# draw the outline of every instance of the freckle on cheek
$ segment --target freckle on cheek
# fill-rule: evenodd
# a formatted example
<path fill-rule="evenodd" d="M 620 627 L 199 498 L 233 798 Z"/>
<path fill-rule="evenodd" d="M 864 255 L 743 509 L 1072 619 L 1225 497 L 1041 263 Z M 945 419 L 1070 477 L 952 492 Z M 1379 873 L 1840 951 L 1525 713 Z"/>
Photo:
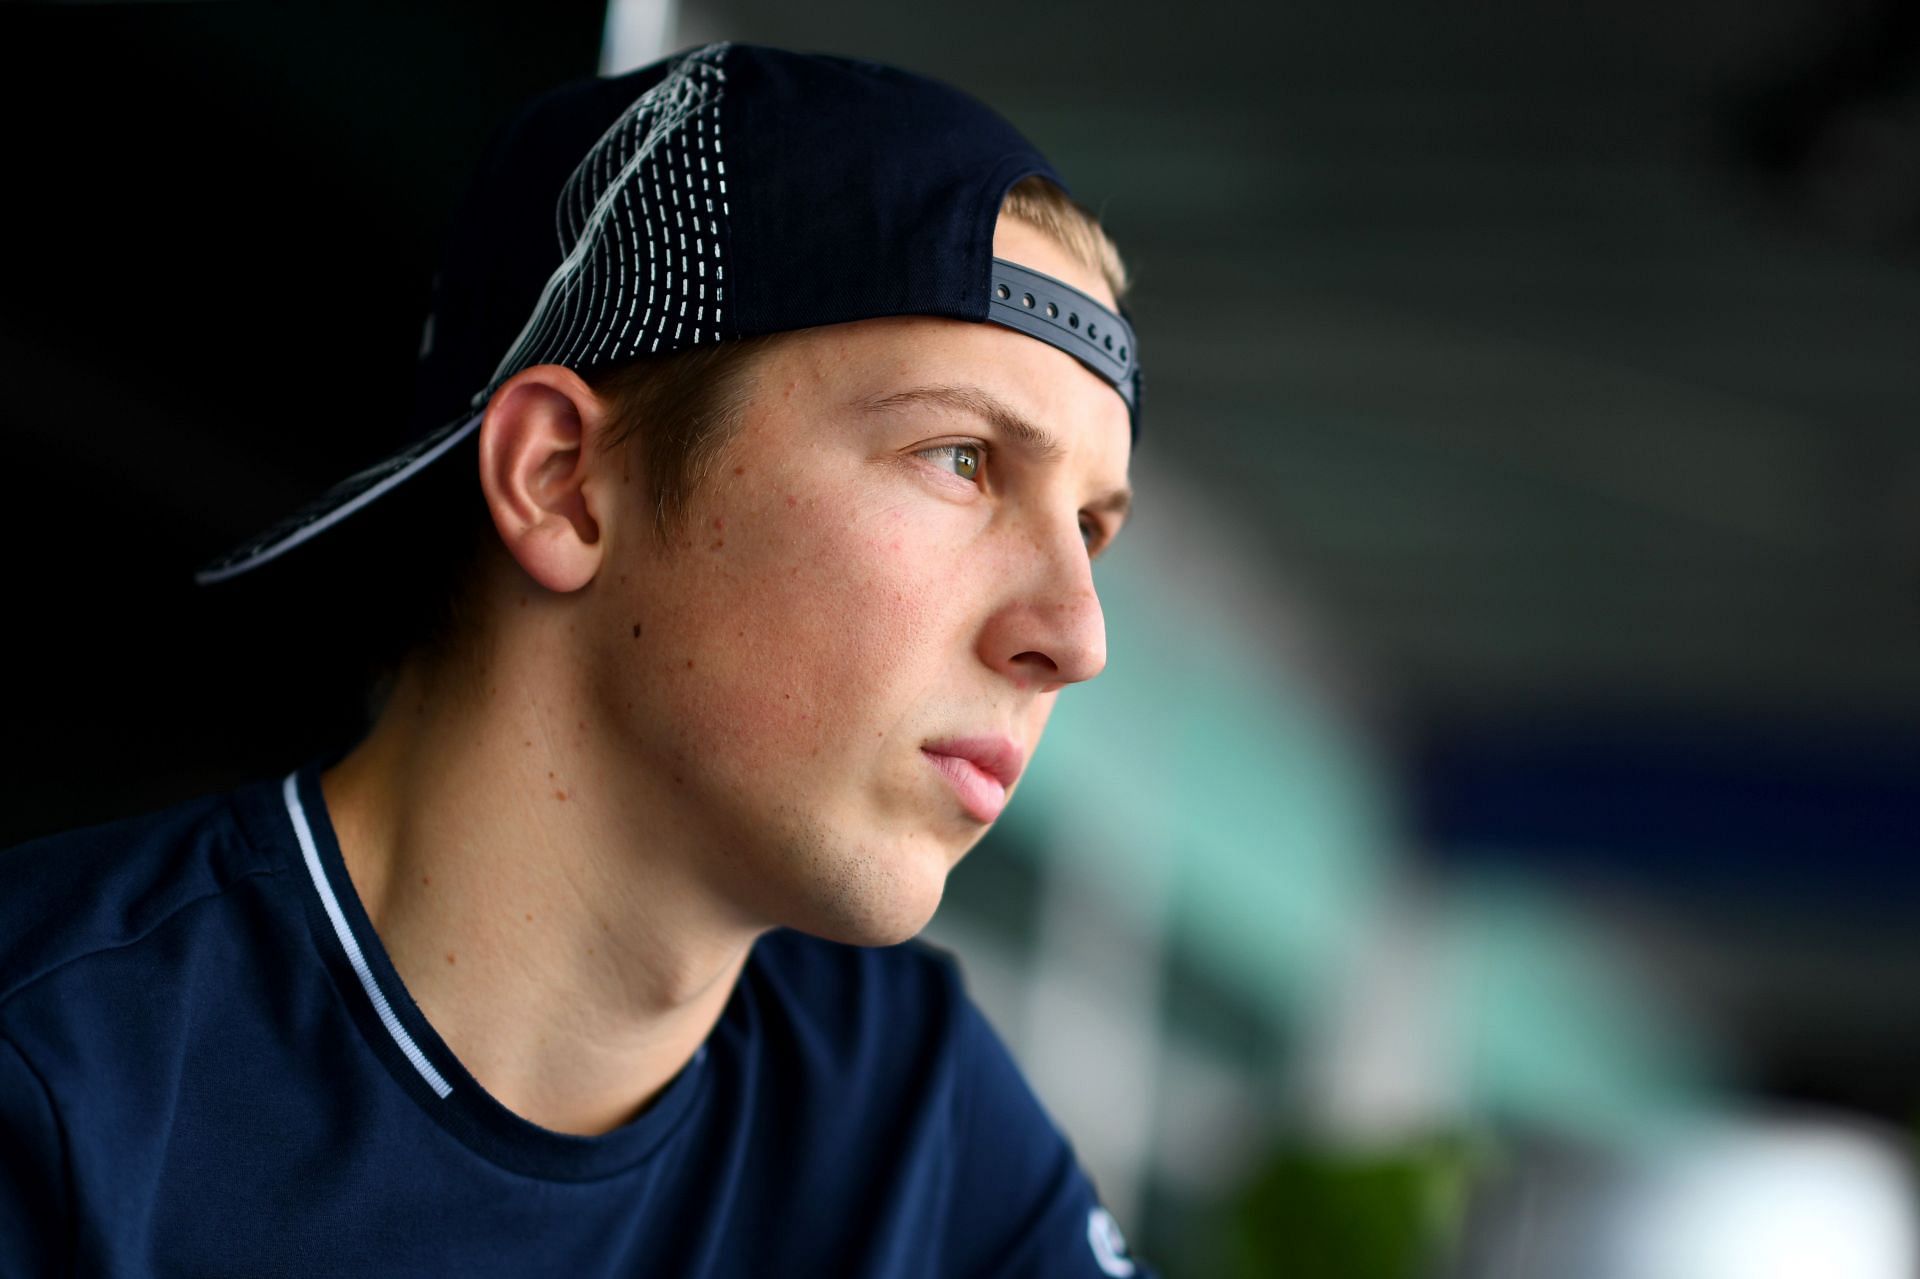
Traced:
<path fill-rule="evenodd" d="M 562 790 L 556 790 L 553 792 L 555 800 L 563 802 L 567 800 L 568 796 L 566 792 Z"/>
<path fill-rule="evenodd" d="M 632 625 L 632 637 L 636 639 L 640 638 L 642 631 L 642 627 L 638 622 Z"/>

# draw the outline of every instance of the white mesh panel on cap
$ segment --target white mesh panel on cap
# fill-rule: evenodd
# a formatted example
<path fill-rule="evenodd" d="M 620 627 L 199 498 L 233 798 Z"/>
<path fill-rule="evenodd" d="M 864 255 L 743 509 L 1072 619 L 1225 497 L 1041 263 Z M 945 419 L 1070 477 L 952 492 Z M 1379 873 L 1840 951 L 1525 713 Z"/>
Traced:
<path fill-rule="evenodd" d="M 520 370 L 543 362 L 573 365 L 615 360 L 719 339 L 723 319 L 719 297 L 690 311 L 696 283 L 718 265 L 718 220 L 708 220 L 708 235 L 700 235 L 699 176 L 691 155 L 704 152 L 709 133 L 718 149 L 718 108 L 727 74 L 719 63 L 727 44 L 718 42 L 684 54 L 607 129 L 572 174 L 556 205 L 556 228 L 564 258 L 543 289 L 532 315 L 473 404 L 477 409 L 498 385 Z M 647 265 L 647 299 L 640 305 L 638 272 L 643 258 Z M 641 306 L 640 323 L 634 326 L 634 307 Z M 696 234 L 688 236 L 689 212 Z"/>

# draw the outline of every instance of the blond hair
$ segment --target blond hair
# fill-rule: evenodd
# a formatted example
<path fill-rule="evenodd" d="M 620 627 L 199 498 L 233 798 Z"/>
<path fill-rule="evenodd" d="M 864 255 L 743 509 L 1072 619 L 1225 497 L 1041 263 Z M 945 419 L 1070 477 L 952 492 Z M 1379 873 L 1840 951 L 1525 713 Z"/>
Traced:
<path fill-rule="evenodd" d="M 1020 180 L 1008 191 L 1001 206 L 1001 215 L 1019 220 L 1049 236 L 1083 266 L 1102 275 L 1117 302 L 1124 300 L 1130 284 L 1127 270 L 1116 246 L 1096 216 L 1065 193 L 1059 186 L 1038 174 Z"/>

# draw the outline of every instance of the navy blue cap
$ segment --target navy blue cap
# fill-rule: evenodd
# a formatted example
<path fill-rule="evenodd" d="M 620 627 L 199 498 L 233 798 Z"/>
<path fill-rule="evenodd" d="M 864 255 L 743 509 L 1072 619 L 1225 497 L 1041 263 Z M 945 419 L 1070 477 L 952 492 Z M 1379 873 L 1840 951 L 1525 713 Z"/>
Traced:
<path fill-rule="evenodd" d="M 497 386 L 528 366 L 553 362 L 581 371 L 740 338 L 884 316 L 931 315 L 1003 324 L 1067 351 L 1114 386 L 1128 404 L 1135 439 L 1139 428 L 1139 370 L 1128 319 L 1062 281 L 992 257 L 993 231 L 1007 190 L 1035 174 L 1067 188 L 1043 155 L 996 112 L 948 85 L 877 63 L 723 42 L 695 49 L 618 77 L 567 86 L 532 101 L 495 139 L 449 234 L 423 339 L 413 412 L 394 453 L 195 574 L 203 585 L 243 574 L 328 529 L 456 450 L 472 434 Z"/>

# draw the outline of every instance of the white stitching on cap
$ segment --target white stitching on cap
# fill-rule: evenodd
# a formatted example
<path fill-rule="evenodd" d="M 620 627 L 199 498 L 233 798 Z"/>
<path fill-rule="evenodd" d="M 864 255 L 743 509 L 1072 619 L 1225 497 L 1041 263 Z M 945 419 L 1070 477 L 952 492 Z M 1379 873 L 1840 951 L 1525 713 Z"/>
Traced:
<path fill-rule="evenodd" d="M 654 283 L 652 221 L 644 201 L 641 227 L 631 227 L 630 186 L 644 183 L 650 167 L 657 185 L 659 152 L 664 142 L 669 156 L 686 148 L 687 121 L 704 137 L 704 112 L 715 105 L 726 74 L 717 62 L 728 46 L 719 42 L 681 56 L 655 85 L 639 96 L 605 133 L 569 178 L 556 205 L 555 218 L 565 256 L 547 282 L 530 316 L 489 380 L 487 391 L 518 369 L 540 361 L 541 355 L 572 357 L 590 350 L 605 354 L 624 303 L 629 321 L 617 339 L 624 350 L 631 319 L 623 272 L 637 269 L 638 251 L 630 259 L 620 238 L 623 229 L 649 240 L 650 294 Z M 623 276 L 617 297 L 609 280 L 603 291 L 600 272 L 614 270 L 617 257 Z M 686 281 L 669 244 L 669 294 L 676 271 Z M 669 182 L 666 189 L 679 215 L 679 184 Z M 652 316 L 650 311 L 639 323 L 644 338 Z"/>
<path fill-rule="evenodd" d="M 617 221 L 610 216 L 605 221 L 611 225 L 614 235 L 600 235 L 598 246 L 589 254 L 590 286 L 588 298 L 578 322 L 579 335 L 573 342 L 561 348 L 563 357 L 555 362 L 570 366 L 585 359 L 597 333 L 607 326 L 607 317 L 598 303 L 601 296 L 600 272 L 603 263 L 609 276 L 614 273 L 614 248 L 619 242 Z M 608 146 L 601 150 L 598 165 L 601 186 L 618 192 L 615 205 L 627 195 L 627 184 L 616 184 L 608 174 L 608 164 L 615 159 L 616 149 L 621 152 L 614 170 L 615 175 L 625 161 L 624 146 L 631 132 L 630 128 L 610 134 Z"/>
<path fill-rule="evenodd" d="M 617 348 L 624 351 L 630 333 L 637 318 L 636 314 L 640 299 L 637 278 L 628 305 L 625 320 L 621 327 L 617 341 Z M 638 234 L 633 225 L 631 211 L 631 201 L 628 201 L 623 211 L 627 224 L 628 234 L 634 246 L 634 263 L 632 269 L 637 274 L 639 266 L 639 253 L 640 243 Z"/>
<path fill-rule="evenodd" d="M 588 277 L 588 289 L 585 301 L 572 309 L 565 338 L 556 345 L 556 355 L 551 357 L 551 362 L 567 365 L 577 362 L 573 352 L 583 339 L 591 336 L 590 331 L 600 290 L 600 263 L 604 254 L 605 236 L 598 238 L 587 255 Z"/>
<path fill-rule="evenodd" d="M 684 177 L 687 189 L 689 211 L 698 209 L 692 150 L 683 145 Z M 706 264 L 706 248 L 700 234 L 699 217 L 696 211 L 691 216 L 694 231 L 693 251 L 699 279 L 704 280 Z M 700 343 L 705 322 L 704 282 L 698 285 L 701 302 L 696 307 L 692 341 L 696 346 Z M 683 315 L 688 301 L 694 301 L 693 291 L 697 283 L 691 273 L 683 282 Z M 693 136 L 694 146 L 704 150 L 703 121 L 697 121 Z"/>
<path fill-rule="evenodd" d="M 645 337 L 650 329 L 657 288 L 658 272 L 658 243 L 650 233 L 646 240 L 648 252 L 648 293 L 646 313 L 641 323 L 641 339 Z M 641 198 L 644 226 L 652 227 L 652 216 L 647 198 L 648 187 L 643 186 Z"/>
<path fill-rule="evenodd" d="M 619 268 L 616 273 L 619 289 L 619 293 L 607 318 L 607 322 L 603 323 L 601 341 L 593 357 L 596 361 L 603 357 L 608 346 L 615 338 L 615 324 L 619 321 L 621 310 L 627 298 L 627 280 L 629 273 L 626 248 L 626 237 L 622 234 L 617 234 L 612 238 L 618 253 Z M 624 191 L 620 203 L 626 204 L 629 193 Z"/>

